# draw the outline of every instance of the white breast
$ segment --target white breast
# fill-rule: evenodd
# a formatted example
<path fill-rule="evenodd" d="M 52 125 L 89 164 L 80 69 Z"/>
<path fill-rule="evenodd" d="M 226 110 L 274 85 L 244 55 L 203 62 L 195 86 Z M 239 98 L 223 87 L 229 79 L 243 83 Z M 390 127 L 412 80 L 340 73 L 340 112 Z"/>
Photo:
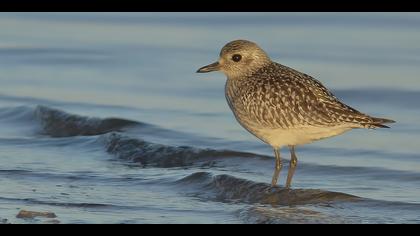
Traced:
<path fill-rule="evenodd" d="M 300 127 L 285 129 L 266 129 L 262 128 L 256 129 L 251 128 L 251 132 L 259 138 L 274 147 L 280 147 L 288 145 L 301 145 L 305 144 L 310 143 L 317 140 L 334 136 L 335 136 L 343 133 L 353 128 L 347 126 L 321 127 L 309 126 L 304 126 Z"/>

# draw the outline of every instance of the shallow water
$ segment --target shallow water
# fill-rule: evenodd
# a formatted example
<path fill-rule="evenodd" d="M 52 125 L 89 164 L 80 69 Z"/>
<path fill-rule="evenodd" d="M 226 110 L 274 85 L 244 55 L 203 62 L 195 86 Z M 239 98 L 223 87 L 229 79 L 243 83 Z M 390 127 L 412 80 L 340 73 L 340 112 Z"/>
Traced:
<path fill-rule="evenodd" d="M 119 13 L 0 13 L 0 223 L 48 223 L 48 218 L 20 219 L 15 217 L 20 210 L 53 211 L 61 223 L 420 223 L 420 130 L 419 119 L 420 81 L 418 77 L 420 60 L 420 14 L 416 13 Z M 346 103 L 372 115 L 391 118 L 397 121 L 391 129 L 371 130 L 354 130 L 343 135 L 298 148 L 299 165 L 295 175 L 292 190 L 269 187 L 274 163 L 271 150 L 237 124 L 224 98 L 224 76 L 220 74 L 195 74 L 196 69 L 217 59 L 220 48 L 227 42 L 237 38 L 244 38 L 258 42 L 277 61 L 316 77 Z M 287 165 L 279 180 L 284 184 Z M 288 160 L 288 153 L 285 148 L 281 154 Z"/>

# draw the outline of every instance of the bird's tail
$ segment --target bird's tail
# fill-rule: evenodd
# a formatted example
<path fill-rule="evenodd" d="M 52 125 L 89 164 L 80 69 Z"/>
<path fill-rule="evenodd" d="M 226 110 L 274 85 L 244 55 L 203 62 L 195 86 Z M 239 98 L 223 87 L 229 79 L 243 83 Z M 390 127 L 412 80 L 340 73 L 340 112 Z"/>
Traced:
<path fill-rule="evenodd" d="M 396 121 L 389 119 L 381 118 L 371 117 L 372 121 L 372 122 L 369 123 L 370 127 L 368 128 L 389 128 L 391 127 L 385 125 L 383 124 L 391 123 L 395 123 Z"/>

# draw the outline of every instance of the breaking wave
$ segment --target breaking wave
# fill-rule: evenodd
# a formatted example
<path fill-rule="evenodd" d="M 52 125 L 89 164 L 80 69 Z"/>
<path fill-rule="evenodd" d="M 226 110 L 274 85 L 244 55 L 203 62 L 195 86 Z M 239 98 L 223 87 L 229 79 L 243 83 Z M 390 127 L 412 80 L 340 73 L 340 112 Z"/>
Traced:
<path fill-rule="evenodd" d="M 116 118 L 110 118 L 104 119 L 80 116 L 66 113 L 66 112 L 43 106 L 37 106 L 34 112 L 35 117 L 40 123 L 44 133 L 53 137 L 65 137 L 81 135 L 86 135 L 86 136 L 103 134 L 114 131 L 119 131 L 123 128 L 135 125 L 142 125 L 139 122 Z"/>

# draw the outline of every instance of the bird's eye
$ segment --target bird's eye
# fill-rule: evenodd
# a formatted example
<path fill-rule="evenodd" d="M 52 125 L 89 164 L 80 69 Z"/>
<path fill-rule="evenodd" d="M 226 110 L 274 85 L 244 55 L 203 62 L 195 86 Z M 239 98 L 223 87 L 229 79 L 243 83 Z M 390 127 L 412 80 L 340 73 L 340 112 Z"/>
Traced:
<path fill-rule="evenodd" d="M 238 54 L 235 54 L 232 56 L 232 60 L 235 62 L 239 62 L 242 58 L 242 56 Z"/>

